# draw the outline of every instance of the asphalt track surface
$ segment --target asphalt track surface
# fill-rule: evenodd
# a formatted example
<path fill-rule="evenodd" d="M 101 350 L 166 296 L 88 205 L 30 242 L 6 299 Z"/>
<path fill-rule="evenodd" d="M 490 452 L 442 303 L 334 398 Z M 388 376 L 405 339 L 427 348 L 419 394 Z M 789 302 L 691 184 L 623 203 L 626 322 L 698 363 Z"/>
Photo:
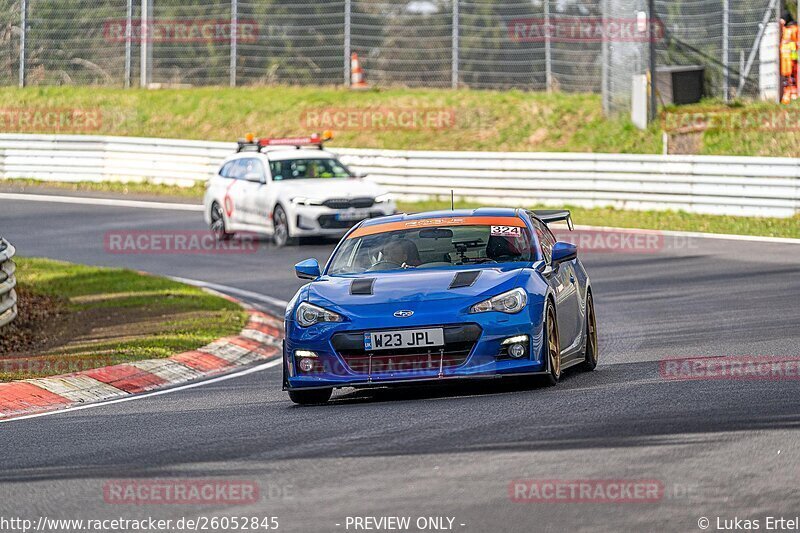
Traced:
<path fill-rule="evenodd" d="M 292 405 L 280 388 L 280 367 L 146 399 L 0 424 L 0 517 L 89 519 L 122 517 L 277 516 L 281 531 L 355 531 L 347 516 L 405 516 L 454 518 L 453 531 L 700 531 L 698 519 L 709 517 L 713 532 L 719 519 L 758 519 L 763 530 L 767 516 L 792 518 L 800 513 L 800 388 L 796 379 L 669 380 L 659 370 L 659 360 L 672 357 L 753 355 L 797 357 L 800 350 L 799 245 L 703 239 L 667 239 L 656 253 L 583 253 L 593 284 L 600 330 L 601 364 L 594 373 L 569 372 L 555 389 L 532 383 L 469 384 L 457 387 L 396 391 L 337 391 L 329 406 L 303 408 Z M 112 254 L 103 249 L 106 231 L 175 231 L 204 229 L 200 213 L 0 200 L 0 232 L 15 244 L 20 255 L 48 257 L 90 264 L 127 267 L 210 282 L 287 300 L 300 285 L 290 267 L 306 256 L 326 260 L 333 246 L 326 242 L 278 250 L 263 242 L 255 254 L 166 255 Z M 237 505 L 131 505 L 106 503 L 103 490 L 107 482 L 122 479 L 150 480 L 197 479 L 249 480 L 261 487 L 258 503 Z M 657 501 L 515 503 L 509 497 L 509 484 L 516 480 L 654 480 L 664 489 Z"/>

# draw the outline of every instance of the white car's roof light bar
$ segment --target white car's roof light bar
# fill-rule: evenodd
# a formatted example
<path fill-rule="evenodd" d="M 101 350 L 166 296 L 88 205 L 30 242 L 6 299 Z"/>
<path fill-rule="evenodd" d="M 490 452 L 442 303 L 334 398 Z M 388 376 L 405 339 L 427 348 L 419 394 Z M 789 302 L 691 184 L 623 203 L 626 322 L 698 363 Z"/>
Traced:
<path fill-rule="evenodd" d="M 254 151 L 261 152 L 263 148 L 281 146 L 290 146 L 299 149 L 306 146 L 315 146 L 322 151 L 324 143 L 333 139 L 333 132 L 326 131 L 321 134 L 314 133 L 307 137 L 277 138 L 256 138 L 254 134 L 248 133 L 244 140 L 237 141 L 237 152 L 250 151 Z"/>

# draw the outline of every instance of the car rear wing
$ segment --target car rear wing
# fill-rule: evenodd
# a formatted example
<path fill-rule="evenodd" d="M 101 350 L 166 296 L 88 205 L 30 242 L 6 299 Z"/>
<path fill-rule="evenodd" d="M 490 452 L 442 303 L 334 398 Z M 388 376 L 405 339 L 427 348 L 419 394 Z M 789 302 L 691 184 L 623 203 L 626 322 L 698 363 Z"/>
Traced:
<path fill-rule="evenodd" d="M 534 210 L 533 212 L 535 216 L 548 225 L 551 223 L 565 221 L 567 224 L 570 231 L 574 230 L 574 226 L 571 218 L 571 214 L 569 210 Z"/>

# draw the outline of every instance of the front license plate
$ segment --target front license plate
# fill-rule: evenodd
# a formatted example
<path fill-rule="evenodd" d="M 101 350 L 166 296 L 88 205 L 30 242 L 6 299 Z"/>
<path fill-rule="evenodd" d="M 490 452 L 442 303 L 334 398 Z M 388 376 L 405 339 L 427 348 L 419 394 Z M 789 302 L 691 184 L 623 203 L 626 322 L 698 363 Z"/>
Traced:
<path fill-rule="evenodd" d="M 391 331 L 373 332 L 365 333 L 364 338 L 365 350 L 370 351 L 411 348 L 423 347 L 421 348 L 444 346 L 444 336 L 442 328 L 434 328 L 432 329 L 424 329 Z"/>
<path fill-rule="evenodd" d="M 347 211 L 349 212 L 338 213 L 335 218 L 340 221 L 360 221 L 366 219 L 369 215 L 369 211 Z"/>

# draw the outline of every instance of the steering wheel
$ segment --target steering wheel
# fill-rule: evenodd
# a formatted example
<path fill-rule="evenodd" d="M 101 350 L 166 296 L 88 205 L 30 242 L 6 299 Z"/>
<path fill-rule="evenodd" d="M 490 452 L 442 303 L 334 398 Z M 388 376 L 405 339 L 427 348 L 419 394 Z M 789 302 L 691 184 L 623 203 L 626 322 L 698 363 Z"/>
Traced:
<path fill-rule="evenodd" d="M 398 269 L 402 268 L 402 264 L 387 260 L 382 259 L 368 268 L 367 271 L 385 270 L 389 270 L 394 268 Z M 376 268 L 381 265 L 389 265 L 391 268 Z"/>

